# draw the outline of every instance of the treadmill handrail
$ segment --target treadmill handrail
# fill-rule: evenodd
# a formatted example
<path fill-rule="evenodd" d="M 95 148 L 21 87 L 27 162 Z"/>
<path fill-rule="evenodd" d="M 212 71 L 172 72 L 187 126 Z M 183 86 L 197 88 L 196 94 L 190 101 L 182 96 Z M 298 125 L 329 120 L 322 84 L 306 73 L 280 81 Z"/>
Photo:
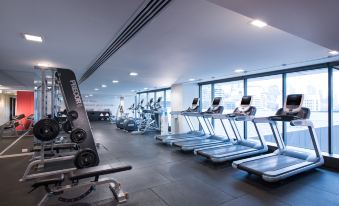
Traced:
<path fill-rule="evenodd" d="M 268 117 L 257 117 L 252 120 L 254 123 L 270 123 L 271 122 Z"/>
<path fill-rule="evenodd" d="M 242 122 L 248 121 L 252 121 L 254 118 L 254 116 L 238 116 L 234 118 L 236 121 L 244 121 Z"/>
<path fill-rule="evenodd" d="M 301 126 L 314 127 L 314 126 L 313 122 L 309 120 L 299 119 L 298 120 L 294 120 L 290 122 L 290 125 L 293 126 Z"/>
<path fill-rule="evenodd" d="M 182 115 L 191 116 L 197 116 L 195 117 L 203 116 L 198 112 L 183 112 Z"/>
<path fill-rule="evenodd" d="M 171 111 L 170 114 L 173 115 L 178 115 L 182 114 L 182 111 Z"/>

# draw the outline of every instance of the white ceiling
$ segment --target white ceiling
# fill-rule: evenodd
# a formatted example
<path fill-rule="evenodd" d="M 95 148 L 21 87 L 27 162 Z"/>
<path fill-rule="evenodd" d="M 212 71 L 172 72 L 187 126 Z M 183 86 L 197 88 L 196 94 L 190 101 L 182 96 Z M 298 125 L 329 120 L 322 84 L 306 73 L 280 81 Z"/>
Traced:
<path fill-rule="evenodd" d="M 327 59 L 328 49 L 337 49 L 330 46 L 338 42 L 335 36 L 329 36 L 325 33 L 317 39 L 303 36 L 298 33 L 280 30 L 288 27 L 275 26 L 273 19 L 277 19 L 284 14 L 274 7 L 278 11 L 273 11 L 274 17 L 267 15 L 264 19 L 271 25 L 261 30 L 248 24 L 252 17 L 257 17 L 256 13 L 250 14 L 238 8 L 236 2 L 247 2 L 243 0 L 226 0 L 222 1 L 210 0 L 218 4 L 203 0 L 174 0 L 171 4 L 107 61 L 88 79 L 80 86 L 84 94 L 111 95 L 131 94 L 130 90 L 167 87 L 174 83 L 187 82 L 189 78 L 209 80 L 213 77 L 220 78 L 234 75 L 233 70 L 240 67 L 250 72 L 259 72 L 265 70 L 282 69 L 281 64 L 300 63 L 292 66 L 315 62 L 335 60 L 339 58 Z M 47 61 L 53 64 L 75 70 L 78 77 L 90 66 L 114 37 L 121 27 L 143 2 L 142 0 L 103 0 L 99 1 L 82 0 L 64 1 L 40 0 L 7 0 L 0 3 L 0 74 L 6 70 L 6 74 L 18 79 L 15 84 L 25 86 L 34 65 L 41 61 Z M 36 44 L 24 41 L 20 35 L 22 32 L 42 35 L 45 40 L 43 44 Z M 308 6 L 317 8 L 321 2 L 313 0 Z M 298 8 L 301 20 L 306 14 L 302 8 Z M 127 74 L 132 71 L 138 72 L 140 76 L 132 77 Z M 313 28 L 313 22 L 306 22 L 307 28 Z M 11 71 L 25 71 L 24 75 L 16 74 Z M 120 80 L 119 85 L 110 83 L 115 79 Z M 288 5 L 293 6 L 295 1 L 285 1 Z M 107 84 L 108 88 L 100 88 L 100 84 Z M 318 39 L 327 39 L 325 44 Z M 93 91 L 97 87 L 101 91 Z M 0 81 L 4 81 L 1 74 Z M 317 13 L 312 14 L 317 17 Z M 311 61 L 307 63 L 299 62 Z"/>
<path fill-rule="evenodd" d="M 339 4 L 339 0 L 270 0 L 207 0 L 225 8 L 226 8 L 252 18 L 259 18 L 266 21 L 271 25 L 275 27 L 328 48 L 339 51 L 339 43 L 338 39 L 339 33 L 339 27 L 337 26 L 339 18 L 339 11 L 338 13 Z"/>
<path fill-rule="evenodd" d="M 73 69 L 79 77 L 85 69 L 90 66 L 99 54 L 109 43 L 120 28 L 137 9 L 142 4 L 144 0 L 102 0 L 98 1 L 90 0 L 23 0 L 2 0 L 0 3 L 0 72 L 6 71 L 7 74 L 18 80 L 17 82 L 12 82 L 10 86 L 19 88 L 28 84 L 33 88 L 33 66 L 41 62 L 47 62 L 54 66 L 58 66 Z M 41 35 L 45 41 L 41 44 L 25 41 L 22 37 L 22 33 Z M 7 79 L 2 74 L 0 77 L 0 84 Z"/>

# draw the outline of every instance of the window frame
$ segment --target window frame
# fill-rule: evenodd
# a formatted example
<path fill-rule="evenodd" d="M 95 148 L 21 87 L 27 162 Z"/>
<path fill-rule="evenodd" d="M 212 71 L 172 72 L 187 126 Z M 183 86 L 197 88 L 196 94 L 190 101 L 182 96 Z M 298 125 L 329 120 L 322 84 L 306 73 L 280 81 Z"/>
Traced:
<path fill-rule="evenodd" d="M 333 134 L 333 70 L 339 70 L 339 61 L 332 61 L 334 62 L 329 62 L 311 65 L 285 69 L 254 74 L 245 75 L 237 77 L 234 77 L 216 80 L 197 83 L 199 84 L 199 96 L 201 101 L 202 97 L 201 87 L 202 85 L 211 84 L 212 90 L 211 96 L 214 97 L 214 84 L 218 83 L 222 83 L 242 80 L 244 87 L 244 95 L 247 95 L 247 80 L 252 78 L 265 77 L 275 75 L 282 75 L 282 99 L 282 105 L 286 97 L 286 78 L 288 73 L 292 73 L 305 71 L 309 71 L 319 69 L 328 69 L 328 114 L 328 152 L 323 152 L 323 156 L 330 158 L 334 158 L 337 165 L 339 161 L 339 154 L 333 154 L 333 147 L 335 146 L 332 138 Z M 286 140 L 286 126 L 287 125 L 283 124 L 282 136 L 285 142 Z M 247 128 L 245 125 L 244 130 L 245 137 L 247 137 Z M 332 160 L 328 162 L 333 162 Z"/>

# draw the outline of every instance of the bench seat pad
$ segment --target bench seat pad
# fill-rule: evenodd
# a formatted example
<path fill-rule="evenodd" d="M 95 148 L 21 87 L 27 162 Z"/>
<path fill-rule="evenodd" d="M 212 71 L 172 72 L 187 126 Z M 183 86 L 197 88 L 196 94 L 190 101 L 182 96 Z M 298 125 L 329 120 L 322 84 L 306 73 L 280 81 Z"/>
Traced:
<path fill-rule="evenodd" d="M 69 179 L 72 181 L 74 181 L 86 178 L 95 177 L 102 175 L 110 174 L 124 171 L 131 170 L 132 168 L 132 166 L 128 165 L 113 167 L 109 165 L 101 165 L 99 166 L 91 167 L 83 169 L 79 169 L 74 171 L 70 174 Z"/>

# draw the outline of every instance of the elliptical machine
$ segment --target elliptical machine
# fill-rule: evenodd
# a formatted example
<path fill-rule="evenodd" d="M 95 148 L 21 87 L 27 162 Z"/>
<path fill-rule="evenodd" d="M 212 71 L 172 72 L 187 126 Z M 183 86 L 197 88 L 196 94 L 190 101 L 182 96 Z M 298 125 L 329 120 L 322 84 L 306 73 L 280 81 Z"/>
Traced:
<path fill-rule="evenodd" d="M 144 104 L 144 100 L 143 98 L 135 108 L 134 106 L 133 115 L 135 117 L 130 117 L 125 120 L 124 123 L 124 130 L 127 130 L 125 131 L 130 132 L 138 130 L 138 127 L 140 123 L 144 117 L 143 113 L 142 112 L 144 109 L 143 102 Z M 136 115 L 139 114 L 138 116 Z"/>
<path fill-rule="evenodd" d="M 148 107 L 149 109 L 144 109 L 142 112 L 143 117 L 142 120 L 138 126 L 138 130 L 137 131 L 133 131 L 132 134 L 143 134 L 147 132 L 159 132 L 160 130 L 160 122 L 161 106 L 160 101 L 161 103 L 162 97 L 159 97 L 155 103 L 153 103 L 153 99 L 152 97 L 146 106 L 146 108 Z"/>
<path fill-rule="evenodd" d="M 124 129 L 124 123 L 127 118 L 128 120 L 128 117 L 129 113 L 124 113 L 123 108 L 121 114 L 122 114 L 116 122 L 116 124 L 117 128 L 122 129 Z M 134 110 L 134 105 L 135 107 L 134 103 L 127 109 L 130 110 Z M 120 105 L 120 111 L 121 109 L 122 105 L 121 107 Z"/>

